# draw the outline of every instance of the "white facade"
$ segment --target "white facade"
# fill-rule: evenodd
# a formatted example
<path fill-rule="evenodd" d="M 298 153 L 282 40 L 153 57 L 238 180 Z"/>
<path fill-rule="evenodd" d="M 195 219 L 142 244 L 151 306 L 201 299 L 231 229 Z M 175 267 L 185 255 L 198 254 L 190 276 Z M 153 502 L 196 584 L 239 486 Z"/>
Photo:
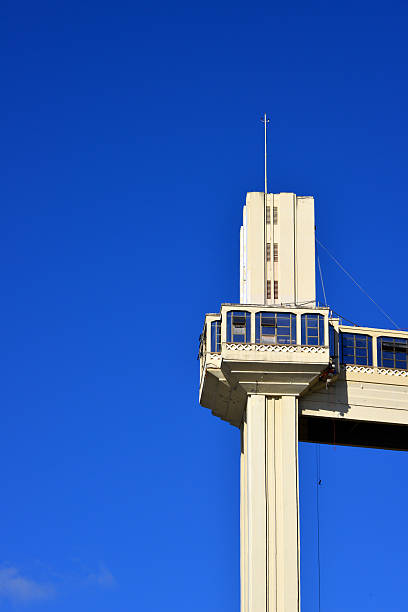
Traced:
<path fill-rule="evenodd" d="M 245 304 L 285 304 L 314 306 L 316 299 L 315 274 L 314 197 L 299 197 L 292 193 L 268 194 L 253 192 L 247 194 L 246 203 L 243 210 L 243 222 L 240 235 L 240 303 Z"/>

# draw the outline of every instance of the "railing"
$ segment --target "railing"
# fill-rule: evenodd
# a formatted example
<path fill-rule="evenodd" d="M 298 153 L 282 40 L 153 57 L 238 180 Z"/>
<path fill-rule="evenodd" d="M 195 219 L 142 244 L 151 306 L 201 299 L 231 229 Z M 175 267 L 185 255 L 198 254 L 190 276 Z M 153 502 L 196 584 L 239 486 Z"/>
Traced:
<path fill-rule="evenodd" d="M 371 366 L 351 365 L 342 365 L 342 369 L 347 373 L 362 373 L 371 375 L 375 374 L 400 377 L 404 378 L 408 377 L 408 370 L 400 369 L 395 369 L 380 367 Z"/>
<path fill-rule="evenodd" d="M 325 354 L 329 350 L 329 346 L 316 346 L 296 345 L 274 344 L 240 343 L 233 343 L 227 342 L 221 344 L 226 350 L 239 351 L 271 352 L 305 353 L 320 354 Z"/>

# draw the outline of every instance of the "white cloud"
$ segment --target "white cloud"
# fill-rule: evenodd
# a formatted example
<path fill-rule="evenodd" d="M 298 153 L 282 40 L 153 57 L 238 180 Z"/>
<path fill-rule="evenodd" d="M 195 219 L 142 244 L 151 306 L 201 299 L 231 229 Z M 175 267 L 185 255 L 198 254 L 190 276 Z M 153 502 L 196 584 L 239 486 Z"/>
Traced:
<path fill-rule="evenodd" d="M 54 588 L 49 584 L 38 582 L 24 576 L 14 567 L 4 567 L 0 569 L 0 597 L 6 598 L 16 602 L 28 603 L 36 601 L 45 600 L 52 598 L 54 594 Z"/>
<path fill-rule="evenodd" d="M 101 565 L 99 571 L 88 575 L 88 581 L 104 588 L 111 588 L 116 585 L 116 581 L 110 570 L 103 565 Z"/>

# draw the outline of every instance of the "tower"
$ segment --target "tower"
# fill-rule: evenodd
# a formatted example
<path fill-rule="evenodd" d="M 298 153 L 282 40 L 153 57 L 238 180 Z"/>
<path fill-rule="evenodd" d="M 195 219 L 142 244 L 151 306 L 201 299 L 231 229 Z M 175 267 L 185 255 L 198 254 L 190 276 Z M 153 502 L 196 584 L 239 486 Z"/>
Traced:
<path fill-rule="evenodd" d="M 333 317 L 329 308 L 316 306 L 315 281 L 314 203 L 313 197 L 299 197 L 292 193 L 270 194 L 264 193 L 248 193 L 244 209 L 240 240 L 240 304 L 222 304 L 219 314 L 206 314 L 200 347 L 200 403 L 215 415 L 240 429 L 241 435 L 241 612 L 300 612 L 300 548 L 299 527 L 298 440 L 332 444 L 335 431 L 336 444 L 408 450 L 408 332 L 342 325 L 338 318 Z"/>
<path fill-rule="evenodd" d="M 315 285 L 314 199 L 311 197 L 299 197 L 292 193 L 268 194 L 254 192 L 247 194 L 246 203 L 243 209 L 243 222 L 240 234 L 240 302 L 244 304 L 249 303 L 269 304 L 296 304 L 314 307 L 316 290 Z"/>

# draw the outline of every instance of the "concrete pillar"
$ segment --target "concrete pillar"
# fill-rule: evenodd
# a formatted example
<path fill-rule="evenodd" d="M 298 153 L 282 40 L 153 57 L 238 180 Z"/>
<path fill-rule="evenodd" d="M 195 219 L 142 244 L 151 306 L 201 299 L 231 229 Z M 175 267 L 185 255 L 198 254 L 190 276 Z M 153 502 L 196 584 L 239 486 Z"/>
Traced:
<path fill-rule="evenodd" d="M 298 411 L 296 396 L 268 397 L 261 395 L 248 395 L 246 418 L 242 428 L 241 485 L 241 612 L 300 612 L 299 556 L 298 475 Z"/>

